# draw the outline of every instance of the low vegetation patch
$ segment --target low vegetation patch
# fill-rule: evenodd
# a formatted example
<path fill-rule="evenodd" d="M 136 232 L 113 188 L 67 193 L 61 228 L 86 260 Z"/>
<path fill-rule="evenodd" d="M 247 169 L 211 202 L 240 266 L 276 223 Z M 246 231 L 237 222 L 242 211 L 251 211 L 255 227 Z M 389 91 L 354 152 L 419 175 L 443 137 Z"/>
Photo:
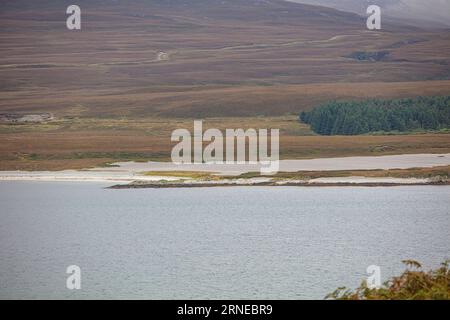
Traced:
<path fill-rule="evenodd" d="M 412 260 L 402 261 L 407 267 L 404 273 L 387 281 L 380 289 L 370 289 L 364 280 L 360 287 L 353 291 L 343 287 L 338 289 L 326 297 L 327 299 L 348 300 L 450 300 L 450 276 L 449 261 L 442 263 L 440 268 L 426 272 L 422 270 L 421 264 Z"/>
<path fill-rule="evenodd" d="M 214 173 L 203 172 L 191 171 L 150 171 L 142 173 L 147 176 L 159 176 L 170 177 L 187 178 L 192 179 L 209 181 L 214 180 L 219 180 L 220 178 L 219 176 L 215 176 Z"/>
<path fill-rule="evenodd" d="M 346 177 L 354 176 L 383 178 L 387 177 L 398 178 L 439 178 L 443 180 L 447 180 L 450 179 L 450 166 L 438 166 L 440 167 L 426 168 L 396 169 L 386 170 L 346 170 L 324 171 L 309 171 L 287 172 L 280 172 L 271 176 L 261 176 L 259 172 L 252 172 L 241 174 L 236 178 L 243 178 L 270 177 L 277 179 L 284 179 L 307 180 L 321 178 Z"/>
<path fill-rule="evenodd" d="M 351 58 L 360 61 L 381 61 L 386 60 L 390 53 L 389 51 L 366 52 L 363 51 L 356 51 L 358 52 L 354 52 L 348 56 L 346 57 Z"/>

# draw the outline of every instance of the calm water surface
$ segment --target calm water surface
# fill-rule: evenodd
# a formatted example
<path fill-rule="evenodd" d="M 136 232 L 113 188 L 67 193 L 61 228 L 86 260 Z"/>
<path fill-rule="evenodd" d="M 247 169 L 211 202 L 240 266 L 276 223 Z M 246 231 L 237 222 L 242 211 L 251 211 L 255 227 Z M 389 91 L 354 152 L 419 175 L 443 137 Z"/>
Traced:
<path fill-rule="evenodd" d="M 331 187 L 313 188 L 281 187 L 113 190 L 106 189 L 104 184 L 80 183 L 0 182 L 0 298 L 43 298 L 84 299 L 88 298 L 179 299 L 280 299 L 321 298 L 339 286 L 356 287 L 365 276 L 368 265 L 380 265 L 383 281 L 403 270 L 401 259 L 418 259 L 428 268 L 434 267 L 450 256 L 450 187 L 401 187 L 385 188 Z M 66 267 L 77 264 L 82 269 L 82 290 L 66 290 Z"/>

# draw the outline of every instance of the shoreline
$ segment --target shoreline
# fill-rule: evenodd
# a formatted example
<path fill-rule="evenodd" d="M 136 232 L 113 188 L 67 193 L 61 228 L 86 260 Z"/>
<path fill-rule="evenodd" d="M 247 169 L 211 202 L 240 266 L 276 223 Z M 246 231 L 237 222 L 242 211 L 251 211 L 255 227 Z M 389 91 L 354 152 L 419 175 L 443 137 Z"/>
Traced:
<path fill-rule="evenodd" d="M 98 182 L 111 183 L 113 188 L 119 189 L 128 188 L 161 188 L 239 186 L 391 186 L 414 185 L 449 185 L 450 154 L 409 154 L 393 156 L 335 158 L 324 158 L 308 160 L 281 160 L 279 173 L 275 175 L 260 175 L 258 165 L 248 164 L 195 164 L 177 165 L 167 162 L 162 163 L 150 162 L 139 163 L 135 162 L 115 163 L 110 167 L 102 167 L 80 170 L 48 171 L 0 171 L 0 181 L 35 181 L 58 182 Z"/>
<path fill-rule="evenodd" d="M 207 183 L 198 183 L 160 184 L 140 184 L 114 185 L 106 188 L 109 189 L 163 189 L 186 188 L 206 188 L 229 187 L 388 187 L 411 186 L 450 186 L 450 181 L 445 182 L 412 183 L 371 183 L 367 182 L 357 183 L 337 183 L 339 182 L 331 183 L 286 183 L 282 184 L 276 183 L 265 183 L 247 184 L 213 183 L 215 184 Z"/>

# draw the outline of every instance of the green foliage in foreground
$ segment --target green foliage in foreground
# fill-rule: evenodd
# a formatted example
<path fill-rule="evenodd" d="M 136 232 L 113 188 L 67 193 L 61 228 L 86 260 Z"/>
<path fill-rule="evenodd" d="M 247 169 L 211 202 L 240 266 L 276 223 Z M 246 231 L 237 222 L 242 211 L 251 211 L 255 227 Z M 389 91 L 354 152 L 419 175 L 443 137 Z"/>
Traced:
<path fill-rule="evenodd" d="M 354 292 L 345 288 L 340 288 L 326 297 L 327 299 L 348 300 L 450 300 L 450 278 L 449 261 L 442 263 L 440 268 L 426 272 L 422 271 L 421 265 L 415 261 L 409 260 L 404 262 L 407 266 L 406 271 L 401 275 L 393 278 L 384 284 L 382 288 L 378 289 L 369 289 L 365 281 Z"/>
<path fill-rule="evenodd" d="M 388 132 L 395 131 L 402 132 L 418 130 L 438 130 L 450 128 L 450 96 L 443 97 L 420 97 L 412 99 L 384 100 L 373 99 L 362 101 L 338 102 L 334 101 L 317 107 L 311 111 L 301 113 L 300 120 L 311 125 L 311 129 L 315 132 L 322 135 L 354 135 L 363 134 L 371 132 Z"/>

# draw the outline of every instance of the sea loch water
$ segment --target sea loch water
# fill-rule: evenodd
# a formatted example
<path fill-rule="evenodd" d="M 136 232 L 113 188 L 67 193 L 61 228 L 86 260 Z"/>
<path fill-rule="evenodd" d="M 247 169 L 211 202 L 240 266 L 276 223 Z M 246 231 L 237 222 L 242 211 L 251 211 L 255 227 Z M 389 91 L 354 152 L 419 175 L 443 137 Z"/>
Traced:
<path fill-rule="evenodd" d="M 416 259 L 424 263 L 426 268 L 436 267 L 444 260 L 450 258 L 450 187 L 425 186 L 381 188 L 337 187 L 304 188 L 296 187 L 245 187 L 227 188 L 110 190 L 102 183 L 0 182 L 0 299 L 44 298 L 81 299 L 91 298 L 144 299 L 268 299 L 320 299 L 340 286 L 356 287 L 365 276 L 368 265 L 380 265 L 382 281 L 403 270 L 401 259 Z M 66 267 L 77 264 L 81 269 L 81 290 L 66 289 Z"/>

